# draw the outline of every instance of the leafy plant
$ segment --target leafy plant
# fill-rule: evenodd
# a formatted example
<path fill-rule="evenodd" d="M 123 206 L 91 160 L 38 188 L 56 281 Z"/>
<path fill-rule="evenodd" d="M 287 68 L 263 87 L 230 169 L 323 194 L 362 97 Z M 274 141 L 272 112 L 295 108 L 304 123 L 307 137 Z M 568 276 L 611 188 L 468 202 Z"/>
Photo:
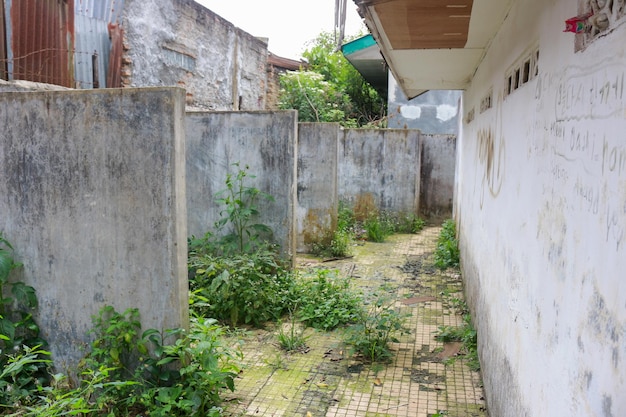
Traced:
<path fill-rule="evenodd" d="M 416 215 L 412 213 L 408 214 L 404 214 L 400 213 L 398 216 L 396 230 L 394 230 L 398 233 L 405 233 L 416 234 L 420 232 L 424 228 L 426 224 L 425 220 Z"/>
<path fill-rule="evenodd" d="M 298 109 L 299 121 L 338 122 L 347 127 L 367 126 L 374 127 L 379 127 L 384 124 L 386 109 L 386 102 L 363 78 L 338 49 L 332 33 L 323 32 L 315 39 L 302 55 L 309 62 L 308 69 L 285 74 L 281 78 L 280 105 L 282 109 Z"/>
<path fill-rule="evenodd" d="M 367 237 L 368 240 L 374 242 L 384 242 L 387 237 L 391 235 L 394 231 L 392 223 L 383 219 L 377 215 L 372 215 L 366 219 L 364 223 L 364 227 L 366 231 Z"/>
<path fill-rule="evenodd" d="M 388 362 L 393 356 L 389 346 L 390 342 L 399 342 L 397 336 L 402 335 L 409 334 L 410 331 L 405 324 L 407 318 L 391 307 L 390 302 L 383 297 L 378 297 L 366 313 L 361 316 L 356 324 L 349 327 L 345 335 L 345 339 L 346 344 L 350 345 L 355 353 L 362 355 L 364 359 L 370 362 Z"/>
<path fill-rule="evenodd" d="M 459 327 L 451 326 L 439 326 L 437 333 L 435 335 L 435 339 L 445 342 L 462 342 L 465 355 L 471 370 L 478 371 L 480 368 L 480 363 L 478 359 L 477 348 L 477 332 L 472 323 L 470 314 L 463 315 L 464 325 Z"/>
<path fill-rule="evenodd" d="M 234 390 L 234 379 L 240 371 L 237 363 L 241 353 L 221 344 L 222 331 L 214 319 L 192 319 L 190 330 L 176 329 L 161 331 L 149 328 L 139 338 L 138 331 L 141 327 L 137 309 L 129 309 L 121 314 L 106 305 L 94 319 L 94 331 L 96 335 L 91 352 L 86 359 L 83 374 L 87 376 L 71 394 L 50 390 L 46 398 L 55 398 L 63 403 L 64 412 L 57 415 L 78 414 L 75 410 L 77 406 L 84 410 L 97 410 L 97 414 L 118 415 L 128 415 L 145 411 L 152 416 L 220 416 L 220 393 L 225 389 Z M 97 396 L 89 396 L 85 401 L 85 395 L 94 384 L 96 379 Z M 51 408 L 53 401 L 47 402 L 47 408 Z"/>
<path fill-rule="evenodd" d="M 0 231 L 0 369 L 4 370 L 0 374 L 0 404 L 9 407 L 19 407 L 32 400 L 31 393 L 40 385 L 46 382 L 48 378 L 49 359 L 50 353 L 44 349 L 48 344 L 39 337 L 40 330 L 32 315 L 38 304 L 34 288 L 19 281 L 9 281 L 12 271 L 20 268 L 21 264 L 15 261 L 11 244 Z"/>
<path fill-rule="evenodd" d="M 362 300 L 359 294 L 350 288 L 350 283 L 348 279 L 339 277 L 336 271 L 325 269 L 318 269 L 310 273 L 301 276 L 296 289 L 297 302 L 299 306 L 298 313 L 299 318 L 307 325 L 317 329 L 326 330 L 331 330 L 341 325 L 355 322 L 362 316 Z"/>
<path fill-rule="evenodd" d="M 458 245 L 458 241 L 456 238 L 456 227 L 454 222 L 451 218 L 443 222 L 441 231 L 437 241 L 436 249 L 434 254 L 435 266 L 440 269 L 445 269 L 451 267 L 458 267 L 460 263 L 460 253 Z"/>
<path fill-rule="evenodd" d="M 289 306 L 292 298 L 291 293 L 294 283 L 293 274 L 280 262 L 275 253 L 262 249 L 257 252 L 249 254 L 234 254 L 228 257 L 212 255 L 194 256 L 189 259 L 191 275 L 190 286 L 193 296 L 194 302 L 191 306 L 193 313 L 199 316 L 210 317 L 229 322 L 233 326 L 243 323 L 259 326 L 268 320 L 276 320 L 281 317 Z"/>
<path fill-rule="evenodd" d="M 225 183 L 227 187 L 216 194 L 217 202 L 227 207 L 219 213 L 222 217 L 215 225 L 217 230 L 221 231 L 229 225 L 231 229 L 220 238 L 219 242 L 222 250 L 226 253 L 250 253 L 267 244 L 271 239 L 272 231 L 267 225 L 253 222 L 259 213 L 257 204 L 259 199 L 274 201 L 272 196 L 246 184 L 246 179 L 252 179 L 256 177 L 248 172 L 249 166 L 241 168 L 239 163 L 232 164 L 238 169 L 236 174 L 228 174 Z"/>

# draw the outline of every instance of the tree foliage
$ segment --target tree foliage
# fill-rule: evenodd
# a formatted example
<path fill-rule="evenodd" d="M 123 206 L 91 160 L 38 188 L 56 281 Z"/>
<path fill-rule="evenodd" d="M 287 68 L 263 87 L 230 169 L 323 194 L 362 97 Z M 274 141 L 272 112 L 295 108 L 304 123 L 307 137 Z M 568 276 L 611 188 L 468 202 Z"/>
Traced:
<path fill-rule="evenodd" d="M 334 37 L 331 33 L 323 32 L 313 41 L 308 49 L 302 54 L 309 64 L 308 69 L 286 73 L 281 76 L 281 90 L 279 102 L 280 109 L 297 109 L 299 113 L 299 121 L 322 122 L 338 122 L 347 127 L 373 126 L 380 125 L 385 118 L 386 112 L 386 98 L 380 96 L 373 87 L 369 85 L 361 75 L 335 46 Z"/>

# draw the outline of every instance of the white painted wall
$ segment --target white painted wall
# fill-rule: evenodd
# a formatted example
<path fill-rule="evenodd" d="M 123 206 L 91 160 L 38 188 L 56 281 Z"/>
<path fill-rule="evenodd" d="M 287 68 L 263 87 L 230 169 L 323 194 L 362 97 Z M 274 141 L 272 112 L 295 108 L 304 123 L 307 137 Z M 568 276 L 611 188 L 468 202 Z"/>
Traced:
<path fill-rule="evenodd" d="M 626 22 L 579 53 L 574 52 L 575 34 L 563 33 L 564 20 L 578 13 L 577 1 L 566 0 L 516 0 L 463 97 L 463 130 L 458 140 L 455 213 L 459 228 L 468 298 L 475 314 L 488 403 L 492 417 L 549 416 L 626 416 L 626 238 Z M 520 56 L 538 45 L 540 50 L 538 76 L 504 99 L 505 73 Z M 493 88 L 493 107 L 481 113 L 479 105 L 489 90 Z M 468 123 L 467 116 L 474 109 L 474 120 Z"/>

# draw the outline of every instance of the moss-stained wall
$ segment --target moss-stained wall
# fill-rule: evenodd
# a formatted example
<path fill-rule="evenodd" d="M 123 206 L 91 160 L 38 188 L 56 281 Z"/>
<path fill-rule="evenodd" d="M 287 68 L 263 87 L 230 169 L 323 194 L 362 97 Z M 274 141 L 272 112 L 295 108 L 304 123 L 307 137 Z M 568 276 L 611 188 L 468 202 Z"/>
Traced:
<path fill-rule="evenodd" d="M 188 325 L 188 291 L 186 265 L 187 234 L 186 223 L 184 119 L 184 90 L 176 88 L 153 88 L 38 92 L 0 93 L 0 229 L 15 248 L 16 259 L 23 263 L 23 269 L 14 278 L 23 280 L 36 289 L 39 300 L 39 310 L 36 316 L 58 369 L 73 372 L 89 341 L 87 333 L 92 327 L 92 318 L 104 304 L 112 305 L 121 312 L 130 307 L 139 308 L 144 328 L 166 329 Z"/>

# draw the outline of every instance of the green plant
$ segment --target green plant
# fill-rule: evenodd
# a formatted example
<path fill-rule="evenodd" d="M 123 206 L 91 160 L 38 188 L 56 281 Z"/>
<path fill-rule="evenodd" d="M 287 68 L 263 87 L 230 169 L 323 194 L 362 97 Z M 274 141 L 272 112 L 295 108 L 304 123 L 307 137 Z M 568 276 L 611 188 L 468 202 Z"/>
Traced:
<path fill-rule="evenodd" d="M 356 322 L 362 314 L 362 301 L 360 295 L 351 289 L 349 279 L 340 277 L 335 270 L 317 269 L 301 276 L 295 290 L 299 308 L 298 313 L 299 318 L 307 325 L 317 329 L 330 330 L 342 325 Z"/>
<path fill-rule="evenodd" d="M 94 319 L 94 332 L 97 336 L 92 344 L 92 350 L 85 360 L 83 375 L 89 376 L 72 394 L 50 391 L 48 398 L 54 397 L 66 404 L 64 408 L 81 406 L 86 409 L 97 410 L 99 414 L 116 415 L 134 415 L 144 411 L 153 416 L 220 416 L 220 393 L 225 389 L 234 390 L 234 380 L 239 371 L 238 361 L 241 357 L 240 352 L 222 344 L 222 330 L 214 319 L 204 319 L 192 318 L 189 331 L 178 329 L 159 331 L 149 328 L 139 338 L 138 331 L 141 327 L 137 309 L 129 309 L 121 314 L 106 305 Z M 85 390 L 92 386 L 95 377 L 99 379 L 96 385 L 98 394 L 94 400 L 83 401 Z"/>
<path fill-rule="evenodd" d="M 344 232 L 352 233 L 354 228 L 356 225 L 356 220 L 355 215 L 353 210 L 348 203 L 344 201 L 339 201 L 338 211 L 337 230 Z"/>
<path fill-rule="evenodd" d="M 293 275 L 273 252 L 261 249 L 257 252 L 249 254 L 234 254 L 228 257 L 212 255 L 192 256 L 189 261 L 190 275 L 190 284 L 193 302 L 191 306 L 194 315 L 216 318 L 228 322 L 233 326 L 243 323 L 261 326 L 266 320 L 276 320 L 281 317 L 289 306 L 292 299 L 291 295 L 295 281 Z"/>
<path fill-rule="evenodd" d="M 34 288 L 19 281 L 9 281 L 12 272 L 22 266 L 14 258 L 12 244 L 0 233 L 0 367 L 3 371 L 0 375 L 0 404 L 9 407 L 20 407 L 31 401 L 31 393 L 48 380 L 48 370 L 50 363 L 50 353 L 44 349 L 48 344 L 39 337 L 40 330 L 32 315 L 38 304 Z"/>
<path fill-rule="evenodd" d="M 477 348 L 477 332 L 472 324 L 471 317 L 468 313 L 463 316 L 464 325 L 459 327 L 453 326 L 439 326 L 437 333 L 435 335 L 435 339 L 445 342 L 462 342 L 465 355 L 468 365 L 472 370 L 477 371 L 480 369 L 480 363 L 478 359 Z"/>
<path fill-rule="evenodd" d="M 383 297 L 378 297 L 365 314 L 360 317 L 358 322 L 347 329 L 344 340 L 347 344 L 351 346 L 354 352 L 362 355 L 364 359 L 370 362 L 387 362 L 392 358 L 393 354 L 390 349 L 389 343 L 399 341 L 397 336 L 402 335 L 409 334 L 410 330 L 405 326 L 406 316 L 402 315 L 392 307 L 389 301 Z"/>
<path fill-rule="evenodd" d="M 103 368 L 96 370 L 87 370 L 80 375 L 79 387 L 71 389 L 66 375 L 60 374 L 54 375 L 50 385 L 44 386 L 39 386 L 36 393 L 38 400 L 36 404 L 26 407 L 23 415 L 31 417 L 54 417 L 72 415 L 88 416 L 93 415 L 101 415 L 104 411 L 105 402 L 101 394 L 105 391 L 125 388 L 137 384 L 133 381 L 120 381 L 106 382 L 110 380 L 109 369 Z"/>
<path fill-rule="evenodd" d="M 219 242 L 222 249 L 225 253 L 250 253 L 267 244 L 271 239 L 272 230 L 264 224 L 252 223 L 259 213 L 257 204 L 259 199 L 274 201 L 272 196 L 246 184 L 246 179 L 252 179 L 256 177 L 248 172 L 249 166 L 241 168 L 239 162 L 232 165 L 238 169 L 236 174 L 228 174 L 225 183 L 227 187 L 216 194 L 217 202 L 226 206 L 219 214 L 223 217 L 215 224 L 217 231 L 221 231 L 229 224 L 231 229 L 224 233 Z"/>
<path fill-rule="evenodd" d="M 398 214 L 396 228 L 396 233 L 405 233 L 416 234 L 420 232 L 424 228 L 426 223 L 425 220 L 416 215 L 412 213 L 406 214 L 400 213 L 402 214 Z"/>
<path fill-rule="evenodd" d="M 288 352 L 300 350 L 306 348 L 306 341 L 307 337 L 304 336 L 304 329 L 299 327 L 296 322 L 294 311 L 290 310 L 289 313 L 290 323 L 288 324 L 288 328 L 286 331 L 282 322 L 278 321 L 279 331 L 277 338 L 281 348 Z"/>
<path fill-rule="evenodd" d="M 240 369 L 237 363 L 241 358 L 240 352 L 232 350 L 221 342 L 223 331 L 214 319 L 200 319 L 192 318 L 190 331 L 177 330 L 175 333 L 180 335 L 173 344 L 163 345 L 159 342 L 162 338 L 156 337 L 157 333 L 153 331 L 143 334 L 155 344 L 158 349 L 162 349 L 161 359 L 153 363 L 153 366 L 168 368 L 166 384 L 161 384 L 164 378 L 150 380 L 156 385 L 142 394 L 141 403 L 149 409 L 151 416 L 218 416 L 222 414 L 219 405 L 221 401 L 220 393 L 225 389 L 234 390 L 234 381 Z M 162 370 L 155 375 L 164 375 Z"/>
<path fill-rule="evenodd" d="M 376 215 L 372 215 L 365 220 L 364 225 L 366 232 L 368 240 L 374 242 L 384 242 L 387 237 L 394 233 L 394 229 L 393 222 L 391 222 L 389 218 Z"/>
<path fill-rule="evenodd" d="M 442 224 L 442 228 L 438 238 L 435 253 L 434 251 L 435 266 L 440 269 L 445 269 L 451 267 L 458 267 L 460 263 L 460 253 L 458 245 L 458 241 L 456 238 L 456 227 L 454 222 L 452 219 L 448 219 Z"/>

